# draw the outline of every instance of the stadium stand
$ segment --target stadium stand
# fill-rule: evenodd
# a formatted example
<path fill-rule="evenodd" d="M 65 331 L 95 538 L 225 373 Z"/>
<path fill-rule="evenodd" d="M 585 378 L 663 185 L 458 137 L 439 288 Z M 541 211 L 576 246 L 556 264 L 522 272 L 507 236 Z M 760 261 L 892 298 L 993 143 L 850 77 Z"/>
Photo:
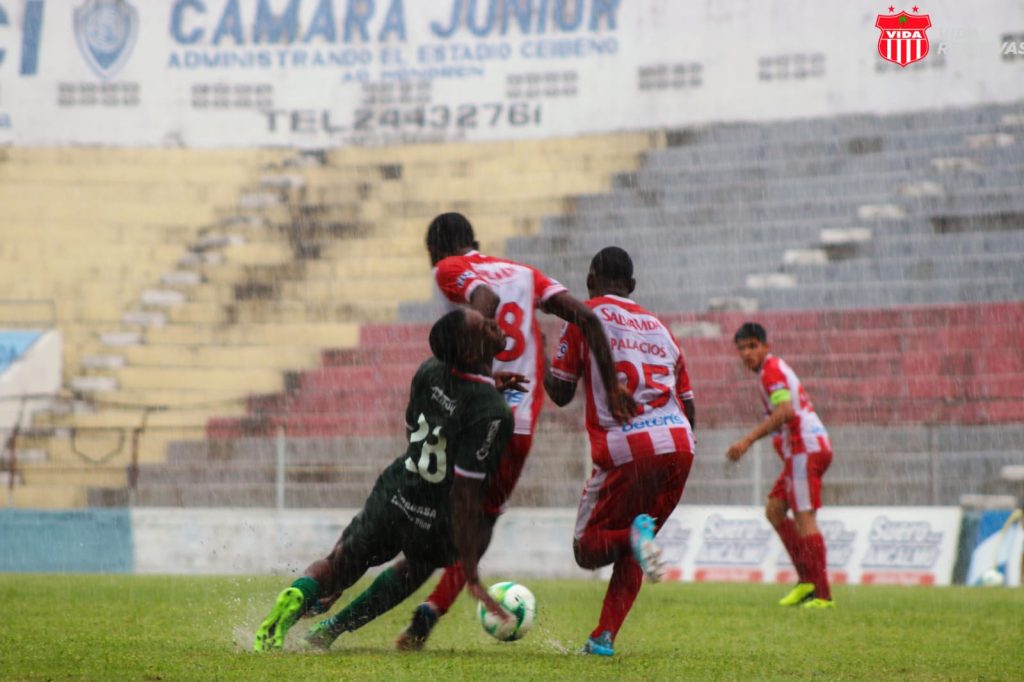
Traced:
<path fill-rule="evenodd" d="M 718 454 L 756 416 L 753 383 L 736 362 L 730 332 L 751 315 L 767 324 L 777 348 L 800 369 L 841 453 L 830 476 L 829 503 L 956 503 L 967 479 L 976 492 L 1000 493 L 999 468 L 1019 458 L 1024 405 L 1018 390 L 1024 365 L 1016 340 L 1024 320 L 1020 181 L 1024 170 L 1019 105 L 930 112 L 912 116 L 855 117 L 763 125 L 724 125 L 666 134 L 667 147 L 649 152 L 641 169 L 616 174 L 612 193 L 580 195 L 561 216 L 544 217 L 539 234 L 511 236 L 505 253 L 560 277 L 580 294 L 589 256 L 607 243 L 625 244 L 634 255 L 639 275 L 638 299 L 667 314 L 686 349 L 699 398 L 700 456 L 687 497 L 690 502 L 748 502 L 761 500 L 753 462 L 727 469 Z M 281 426 L 287 432 L 288 504 L 357 506 L 373 481 L 374 466 L 401 452 L 403 388 L 425 350 L 425 321 L 434 314 L 421 244 L 423 221 L 400 222 L 417 289 L 399 306 L 402 323 L 363 326 L 358 348 L 326 350 L 317 369 L 291 373 L 285 391 L 251 398 L 246 416 L 210 419 L 207 440 L 173 444 L 167 464 L 140 473 L 139 504 L 270 504 L 273 499 L 274 435 Z M 549 408 L 514 504 L 573 505 L 587 468 L 579 409 L 559 412 Z M 492 212 L 439 203 L 430 207 L 468 210 L 483 236 L 492 238 Z M 381 262 L 393 261 L 397 245 L 390 243 Z M 410 291 L 386 279 L 383 285 L 397 292 Z M 497 236 L 515 232 L 494 221 Z M 500 242 L 484 249 L 502 254 Z"/>
<path fill-rule="evenodd" d="M 52 464 L 73 462 L 72 449 L 103 454 L 148 418 L 139 467 L 124 478 L 128 445 L 109 461 L 110 479 L 85 464 L 59 480 L 80 477 L 62 503 L 264 507 L 274 503 L 279 429 L 285 436 L 287 506 L 359 506 L 381 463 L 401 452 L 402 408 L 408 378 L 426 351 L 424 321 L 436 314 L 422 238 L 426 222 L 440 210 L 461 210 L 475 220 L 486 251 L 528 262 L 561 279 L 579 294 L 591 253 L 612 242 L 628 247 L 638 265 L 638 301 L 666 314 L 685 347 L 698 396 L 700 452 L 689 502 L 752 502 L 764 498 L 755 460 L 727 469 L 719 453 L 755 417 L 753 383 L 736 361 L 730 335 L 741 320 L 754 316 L 766 324 L 778 349 L 798 368 L 837 444 L 827 503 L 956 503 L 967 479 L 975 492 L 1002 493 L 998 470 L 1019 459 L 1024 404 L 1019 391 L 1024 365 L 1017 338 L 1024 323 L 1024 207 L 1019 190 L 1024 173 L 1021 105 L 994 105 L 896 116 L 854 116 L 787 123 L 718 125 L 677 131 L 517 143 L 427 145 L 267 156 L 248 164 L 232 192 L 216 195 L 213 213 L 191 218 L 197 226 L 156 240 L 179 243 L 156 268 L 144 262 L 102 319 L 120 323 L 106 340 L 126 344 L 113 353 L 81 340 L 69 358 L 69 384 L 85 397 L 77 413 L 44 415 L 35 420 L 40 442 L 25 438 L 26 447 L 46 447 Z M 559 412 L 549 406 L 514 504 L 573 506 L 586 471 L 586 447 L 579 408 Z M 92 446 L 53 435 L 98 427 Z M 51 480 L 29 470 L 23 488 Z M 140 411 L 138 405 L 174 405 L 180 409 Z"/>

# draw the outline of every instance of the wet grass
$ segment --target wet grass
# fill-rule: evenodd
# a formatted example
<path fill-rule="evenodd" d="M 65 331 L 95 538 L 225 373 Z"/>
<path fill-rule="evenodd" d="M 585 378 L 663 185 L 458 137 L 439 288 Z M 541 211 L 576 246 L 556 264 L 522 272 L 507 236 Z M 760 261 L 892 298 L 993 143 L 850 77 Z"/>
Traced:
<path fill-rule="evenodd" d="M 481 631 L 468 598 L 459 601 L 421 654 L 398 654 L 391 646 L 416 602 L 411 601 L 355 633 L 345 634 L 327 655 L 302 651 L 297 644 L 304 622 L 291 634 L 288 652 L 257 656 L 249 651 L 253 631 L 286 580 L 270 578 L 0 575 L 0 604 L 3 608 L 0 643 L 0 680 L 412 680 L 445 679 L 520 680 L 756 680 L 767 679 L 874 680 L 1019 680 L 1024 678 L 1024 590 L 947 588 L 845 587 L 836 589 L 837 610 L 809 612 L 773 606 L 785 588 L 772 586 L 668 584 L 645 587 L 618 638 L 613 660 L 575 654 L 595 622 L 605 586 L 601 581 L 526 581 L 538 596 L 539 622 L 525 640 L 510 644 L 496 643 Z"/>

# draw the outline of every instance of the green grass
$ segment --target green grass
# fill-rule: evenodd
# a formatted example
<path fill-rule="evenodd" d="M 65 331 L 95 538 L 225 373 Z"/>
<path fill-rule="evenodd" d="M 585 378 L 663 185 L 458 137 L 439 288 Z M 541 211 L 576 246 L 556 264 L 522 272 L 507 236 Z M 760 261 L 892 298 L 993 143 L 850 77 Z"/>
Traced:
<path fill-rule="evenodd" d="M 533 631 L 521 642 L 502 644 L 489 639 L 479 627 L 470 600 L 463 598 L 439 626 L 424 652 L 399 655 L 391 646 L 416 602 L 412 600 L 355 633 L 343 635 L 328 654 L 302 652 L 296 643 L 307 622 L 291 632 L 289 651 L 265 655 L 250 653 L 252 633 L 285 581 L 279 578 L 195 578 L 173 577 L 0 575 L 0 680 L 274 680 L 409 679 L 557 680 L 636 679 L 650 680 L 763 679 L 875 680 L 1024 679 L 1024 590 L 947 588 L 843 587 L 836 589 L 837 610 L 808 612 L 774 606 L 786 589 L 782 586 L 669 584 L 644 587 L 618 639 L 613 660 L 575 654 L 595 623 L 605 587 L 602 581 L 526 581 L 539 599 L 539 620 Z"/>

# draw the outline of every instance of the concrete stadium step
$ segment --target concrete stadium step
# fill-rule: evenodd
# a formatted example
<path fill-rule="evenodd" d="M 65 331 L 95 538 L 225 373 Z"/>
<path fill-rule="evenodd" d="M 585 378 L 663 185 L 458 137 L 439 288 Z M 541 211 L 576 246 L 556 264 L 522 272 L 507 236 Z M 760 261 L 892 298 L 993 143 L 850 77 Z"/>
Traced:
<path fill-rule="evenodd" d="M 186 367 L 237 368 L 258 367 L 282 371 L 318 365 L 320 358 L 319 347 L 315 345 L 305 346 L 288 346 L 268 345 L 250 346 L 192 345 L 167 345 L 140 345 L 116 350 L 116 356 L 121 358 L 126 365 L 141 367 Z M 112 352 L 94 345 L 89 349 L 94 352 Z"/>
<path fill-rule="evenodd" d="M 971 190 L 994 189 L 1004 187 L 1019 187 L 1024 181 L 1024 169 L 1019 163 L 1012 166 L 998 167 L 953 176 L 924 171 L 913 172 L 907 171 L 848 174 L 832 177 L 818 175 L 797 179 L 789 178 L 772 182 L 723 182 L 691 189 L 669 181 L 660 185 L 647 184 L 634 189 L 622 189 L 602 195 L 588 195 L 579 198 L 577 208 L 581 212 L 599 211 L 611 207 L 644 207 L 656 201 L 664 205 L 683 204 L 697 204 L 710 201 L 721 202 L 763 203 L 795 198 L 819 198 L 840 183 L 848 195 L 862 198 L 874 196 L 885 197 L 946 196 Z"/>
<path fill-rule="evenodd" d="M 691 161 L 666 163 L 657 150 L 648 156 L 645 165 L 635 173 L 617 176 L 613 182 L 616 187 L 668 186 L 715 185 L 725 182 L 762 182 L 785 178 L 840 177 L 850 174 L 883 173 L 901 171 L 914 173 L 966 175 L 983 169 L 1020 164 L 1020 151 L 1016 145 L 991 149 L 971 149 L 959 143 L 952 146 L 860 154 L 830 154 L 812 155 L 805 158 L 789 158 L 770 156 L 759 158 L 745 158 L 727 157 L 707 159 L 700 164 Z"/>
<path fill-rule="evenodd" d="M 817 138 L 798 135 L 776 137 L 778 129 L 762 128 L 764 132 L 771 131 L 770 137 L 744 136 L 740 129 L 725 126 L 710 128 L 689 134 L 685 145 L 669 146 L 648 158 L 648 163 L 657 164 L 699 163 L 724 158 L 797 158 L 830 154 L 853 153 L 869 154 L 876 151 L 916 150 L 929 147 L 968 146 L 970 136 L 1000 132 L 1012 136 L 1019 131 L 1019 126 L 1003 124 L 1000 117 L 994 120 L 929 127 L 925 122 L 919 127 L 887 126 L 884 118 L 879 118 L 874 127 L 866 127 L 859 130 L 838 130 L 828 126 L 833 132 Z"/>
<path fill-rule="evenodd" d="M 36 464 L 25 464 L 18 467 L 26 487 L 51 487 L 88 486 L 117 487 L 124 486 L 126 482 L 126 474 L 123 466 L 115 466 L 82 464 L 75 466 L 62 462 L 49 462 Z"/>
<path fill-rule="evenodd" d="M 340 301 L 326 298 L 320 301 L 288 300 L 244 300 L 229 304 L 200 301 L 183 303 L 168 310 L 168 318 L 175 326 L 188 326 L 223 327 L 230 331 L 232 326 L 237 327 L 242 331 L 230 333 L 245 335 L 247 327 L 260 326 L 302 326 L 342 324 L 360 321 L 381 321 L 394 319 L 397 309 L 397 301 L 378 298 L 373 300 Z"/>
<path fill-rule="evenodd" d="M 404 433 L 370 437 L 306 438 L 289 436 L 285 441 L 286 462 L 300 466 L 307 465 L 324 465 L 353 466 L 372 463 L 382 468 L 404 453 L 408 445 Z M 258 438 L 215 439 L 205 440 L 181 440 L 171 443 L 168 448 L 166 464 L 176 466 L 200 466 L 206 463 L 245 466 L 264 466 L 277 465 L 277 436 Z"/>
<path fill-rule="evenodd" d="M 151 327 L 145 331 L 146 342 L 154 344 L 195 344 L 232 346 L 277 345 L 296 345 L 308 347 L 328 346 L 335 347 L 352 347 L 358 342 L 360 325 L 352 322 L 334 322 L 312 321 L 300 323 L 273 323 L 225 326 L 217 325 L 201 325 L 171 324 L 161 327 Z"/>
<path fill-rule="evenodd" d="M 276 502 L 276 484 L 256 484 L 224 483 L 220 484 L 194 484 L 140 487 L 131 497 L 126 489 L 109 492 L 95 489 L 89 490 L 89 506 L 123 506 L 130 500 L 136 507 L 214 507 L 267 508 L 274 507 Z M 285 500 L 288 508 L 358 508 L 363 505 L 372 487 L 373 479 L 364 482 L 338 483 L 290 483 L 285 486 Z"/>
<path fill-rule="evenodd" d="M 249 463 L 234 465 L 218 463 L 204 463 L 200 465 L 148 464 L 141 467 L 138 474 L 138 487 L 143 488 L 169 486 L 221 484 L 272 484 L 277 481 L 278 470 L 275 464 L 260 466 Z M 383 467 L 375 463 L 359 465 L 318 464 L 299 464 L 288 462 L 283 469 L 285 483 L 325 483 L 348 482 L 367 479 L 375 480 Z"/>

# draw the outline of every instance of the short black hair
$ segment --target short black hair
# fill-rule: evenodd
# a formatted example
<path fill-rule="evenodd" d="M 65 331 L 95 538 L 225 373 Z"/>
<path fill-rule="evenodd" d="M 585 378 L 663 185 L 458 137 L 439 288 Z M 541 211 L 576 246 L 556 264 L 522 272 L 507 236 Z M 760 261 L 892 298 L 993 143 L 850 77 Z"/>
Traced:
<path fill-rule="evenodd" d="M 764 327 L 758 323 L 749 321 L 742 324 L 734 335 L 734 343 L 738 343 L 742 340 L 751 339 L 755 339 L 763 344 L 767 344 L 767 333 Z"/>
<path fill-rule="evenodd" d="M 426 246 L 440 254 L 449 255 L 454 254 L 467 247 L 474 248 L 478 247 L 471 223 L 463 214 L 455 212 L 448 212 L 436 216 L 429 224 L 426 237 Z"/>
<path fill-rule="evenodd" d="M 437 320 L 432 327 L 429 334 L 429 346 L 434 356 L 446 364 L 452 366 L 457 366 L 464 350 L 464 333 L 466 314 L 464 309 L 458 308 L 449 312 Z"/>
<path fill-rule="evenodd" d="M 590 270 L 596 276 L 606 281 L 621 282 L 629 282 L 633 277 L 633 263 L 628 253 L 622 248 L 615 246 L 609 246 L 600 250 L 593 258 L 590 265 Z"/>

